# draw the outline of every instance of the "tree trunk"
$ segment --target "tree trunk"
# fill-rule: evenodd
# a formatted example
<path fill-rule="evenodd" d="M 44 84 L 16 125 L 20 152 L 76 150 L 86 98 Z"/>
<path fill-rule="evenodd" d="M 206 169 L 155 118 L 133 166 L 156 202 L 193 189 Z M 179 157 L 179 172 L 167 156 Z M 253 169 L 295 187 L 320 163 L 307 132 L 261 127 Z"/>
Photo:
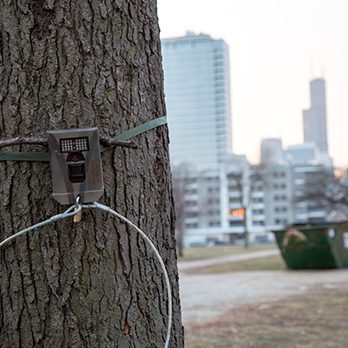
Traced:
<path fill-rule="evenodd" d="M 247 207 L 245 206 L 243 207 L 244 211 L 243 221 L 244 229 L 244 246 L 246 249 L 249 248 L 249 237 L 248 224 L 247 211 Z"/>
<path fill-rule="evenodd" d="M 98 127 L 102 136 L 113 136 L 165 113 L 159 32 L 155 1 L 107 0 L 72 1 L 68 0 L 0 0 L 0 140 L 20 136 L 44 136 L 47 130 L 77 127 Z M 167 294 L 161 269 L 152 252 L 137 234 L 121 222 L 99 211 L 85 210 L 81 223 L 73 224 L 71 219 L 48 225 L 24 237 L 20 237 L 0 251 L 0 347 L 163 347 L 167 322 Z M 174 233 L 174 217 L 168 155 L 168 137 L 166 127 L 162 126 L 137 137 L 139 149 L 117 148 L 102 155 L 105 193 L 101 201 L 125 215 L 147 233 L 159 250 L 167 267 L 173 289 L 173 323 L 171 341 L 171 347 L 183 347 Z M 45 162 L 0 162 L 0 240 L 16 232 L 66 209 L 51 198 L 51 183 L 49 167 Z M 22 151 L 41 149 L 20 145 Z M 19 151 L 19 147 L 10 150 Z"/>

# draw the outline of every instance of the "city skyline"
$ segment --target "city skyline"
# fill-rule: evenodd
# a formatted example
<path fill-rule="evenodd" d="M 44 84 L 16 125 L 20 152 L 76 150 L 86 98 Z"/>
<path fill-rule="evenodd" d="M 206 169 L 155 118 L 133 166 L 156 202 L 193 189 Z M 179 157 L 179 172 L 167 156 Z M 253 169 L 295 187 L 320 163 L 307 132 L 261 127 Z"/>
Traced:
<path fill-rule="evenodd" d="M 348 3 L 338 0 L 333 4 L 327 0 L 317 1 L 278 1 L 266 0 L 261 3 L 254 0 L 247 0 L 243 2 L 217 1 L 211 7 L 211 2 L 194 0 L 171 2 L 167 0 L 158 0 L 159 18 L 162 38 L 181 36 L 188 30 L 210 34 L 213 38 L 225 40 L 230 47 L 231 66 L 233 146 L 236 153 L 245 153 L 253 164 L 259 160 L 261 139 L 281 137 L 285 146 L 303 143 L 302 111 L 310 107 L 309 81 L 318 78 L 325 78 L 327 86 L 327 113 L 329 153 L 334 159 L 335 165 L 347 166 L 348 162 L 345 152 L 348 142 L 345 132 L 348 125 L 348 107 L 346 94 L 348 90 L 348 48 L 345 42 L 348 30 L 344 14 L 348 9 Z"/>

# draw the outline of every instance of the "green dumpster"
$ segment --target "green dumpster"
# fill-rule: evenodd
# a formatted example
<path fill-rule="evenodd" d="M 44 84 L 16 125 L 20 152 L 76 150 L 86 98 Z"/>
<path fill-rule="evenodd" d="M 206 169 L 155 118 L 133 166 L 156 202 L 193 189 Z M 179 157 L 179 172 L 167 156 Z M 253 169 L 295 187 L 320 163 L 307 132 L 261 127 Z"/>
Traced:
<path fill-rule="evenodd" d="M 295 225 L 282 230 L 272 231 L 275 235 L 277 243 L 283 258 L 286 263 L 288 268 L 297 269 L 318 269 L 339 268 L 348 267 L 348 222 L 341 223 L 314 225 Z"/>

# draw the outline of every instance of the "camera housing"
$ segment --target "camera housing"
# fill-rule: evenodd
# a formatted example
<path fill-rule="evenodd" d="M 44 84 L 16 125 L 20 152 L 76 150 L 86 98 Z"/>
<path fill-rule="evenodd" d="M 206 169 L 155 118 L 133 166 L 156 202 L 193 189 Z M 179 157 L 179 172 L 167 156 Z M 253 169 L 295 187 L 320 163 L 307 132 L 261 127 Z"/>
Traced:
<path fill-rule="evenodd" d="M 100 198 L 104 191 L 99 141 L 99 133 L 97 128 L 54 130 L 48 132 L 48 139 L 53 190 L 52 197 L 62 204 L 75 204 L 77 196 L 80 196 L 80 203 L 86 203 L 95 202 Z"/>

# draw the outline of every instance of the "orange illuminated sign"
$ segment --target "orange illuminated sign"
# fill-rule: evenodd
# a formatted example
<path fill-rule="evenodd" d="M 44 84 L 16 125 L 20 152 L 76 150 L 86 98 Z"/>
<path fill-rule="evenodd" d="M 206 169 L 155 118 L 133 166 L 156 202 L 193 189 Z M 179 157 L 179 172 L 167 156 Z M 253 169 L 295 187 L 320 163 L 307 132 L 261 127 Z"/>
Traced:
<path fill-rule="evenodd" d="M 244 216 L 245 214 L 245 209 L 243 208 L 240 208 L 236 209 L 230 209 L 230 214 L 233 216 Z"/>

